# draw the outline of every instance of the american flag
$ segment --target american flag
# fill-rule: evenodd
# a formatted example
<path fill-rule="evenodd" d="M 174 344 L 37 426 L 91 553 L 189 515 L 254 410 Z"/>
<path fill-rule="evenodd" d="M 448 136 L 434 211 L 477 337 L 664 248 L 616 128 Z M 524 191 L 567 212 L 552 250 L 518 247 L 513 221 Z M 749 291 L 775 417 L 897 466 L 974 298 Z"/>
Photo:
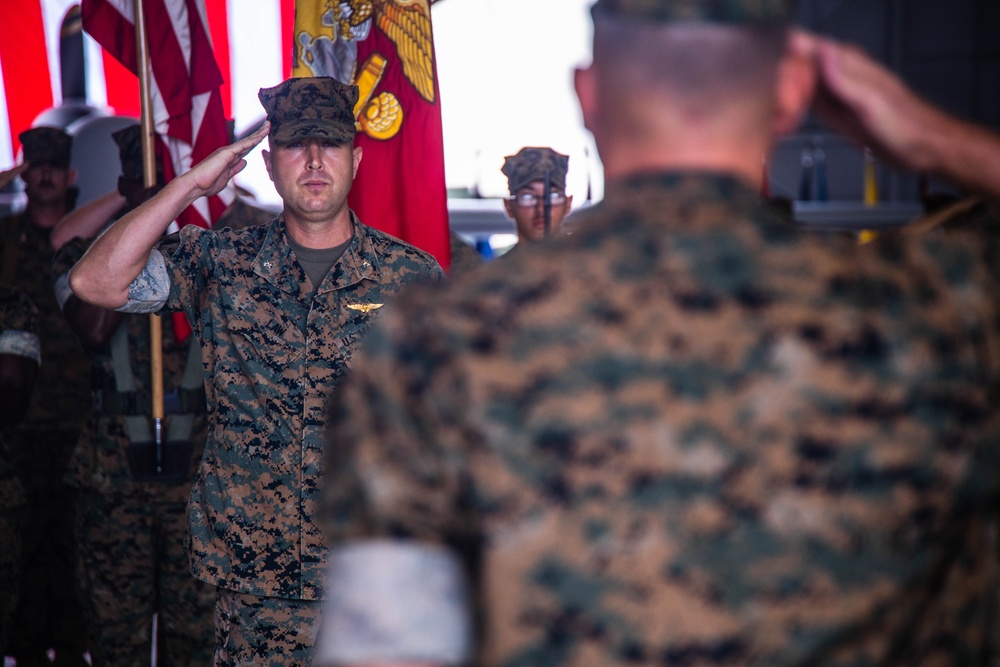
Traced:
<path fill-rule="evenodd" d="M 256 95 L 259 88 L 275 85 L 288 77 L 292 67 L 294 0 L 203 0 L 203 18 L 223 83 L 219 95 L 224 117 L 236 119 L 239 132 L 263 115 Z M 19 147 L 17 135 L 30 127 L 39 113 L 63 102 L 60 77 L 60 35 L 68 18 L 81 0 L 9 0 L 0 3 L 0 115 L 0 169 L 13 164 Z M 86 68 L 86 102 L 93 107 L 111 110 L 120 115 L 139 116 L 138 79 L 88 35 L 83 39 Z M 132 0 L 105 0 L 109 6 L 132 5 Z M 165 31 L 167 25 L 153 24 L 150 30 Z"/>

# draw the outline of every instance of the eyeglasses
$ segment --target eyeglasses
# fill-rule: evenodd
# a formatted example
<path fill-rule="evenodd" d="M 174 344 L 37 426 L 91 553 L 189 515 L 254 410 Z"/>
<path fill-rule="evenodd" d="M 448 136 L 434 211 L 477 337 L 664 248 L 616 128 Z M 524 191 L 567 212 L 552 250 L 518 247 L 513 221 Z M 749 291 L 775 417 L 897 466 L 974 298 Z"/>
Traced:
<path fill-rule="evenodd" d="M 540 203 L 544 202 L 543 196 L 532 193 L 523 193 L 508 197 L 507 200 L 514 202 L 517 207 L 524 208 L 531 208 L 536 206 Z M 549 200 L 551 205 L 557 206 L 563 204 L 566 200 L 566 195 L 558 192 L 551 192 Z"/>

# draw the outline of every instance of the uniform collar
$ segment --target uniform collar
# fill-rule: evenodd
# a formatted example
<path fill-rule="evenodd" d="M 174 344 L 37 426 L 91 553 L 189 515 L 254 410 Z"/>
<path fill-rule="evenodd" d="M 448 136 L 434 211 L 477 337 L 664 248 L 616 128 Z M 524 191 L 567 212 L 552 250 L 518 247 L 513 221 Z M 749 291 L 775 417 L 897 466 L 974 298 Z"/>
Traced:
<path fill-rule="evenodd" d="M 281 290 L 302 300 L 308 299 L 310 295 L 306 275 L 296 259 L 288 238 L 283 216 L 278 216 L 269 226 L 263 243 L 253 263 L 253 271 L 266 281 Z M 351 210 L 351 221 L 355 230 L 352 241 L 344 253 L 332 268 L 319 287 L 317 294 L 345 288 L 358 283 L 365 279 L 373 279 L 378 275 L 379 261 L 367 231 L 367 226 L 361 223 Z"/>
<path fill-rule="evenodd" d="M 761 205 L 761 197 L 749 184 L 731 173 L 706 171 L 657 171 L 636 173 L 609 182 L 606 187 L 606 200 L 612 203 L 626 205 L 637 200 L 643 200 L 651 197 L 660 198 L 667 197 L 680 200 L 715 200 L 728 202 L 732 204 L 754 207 Z"/>

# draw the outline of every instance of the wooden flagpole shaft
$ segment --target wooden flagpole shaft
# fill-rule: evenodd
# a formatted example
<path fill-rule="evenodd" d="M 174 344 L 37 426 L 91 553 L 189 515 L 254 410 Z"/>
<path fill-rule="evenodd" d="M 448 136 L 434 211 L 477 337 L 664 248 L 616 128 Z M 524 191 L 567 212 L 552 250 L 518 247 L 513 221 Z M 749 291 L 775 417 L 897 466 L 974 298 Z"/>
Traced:
<path fill-rule="evenodd" d="M 154 140 L 154 126 L 151 97 L 151 81 L 150 60 L 142 0 L 134 0 L 134 6 L 137 52 L 137 65 L 141 102 L 141 121 L 144 176 L 144 183 L 147 188 L 157 185 Z M 162 321 L 158 315 L 150 315 L 151 374 L 152 416 L 154 418 L 155 438 L 158 445 L 161 441 L 161 423 L 164 416 L 164 395 L 162 345 Z"/>

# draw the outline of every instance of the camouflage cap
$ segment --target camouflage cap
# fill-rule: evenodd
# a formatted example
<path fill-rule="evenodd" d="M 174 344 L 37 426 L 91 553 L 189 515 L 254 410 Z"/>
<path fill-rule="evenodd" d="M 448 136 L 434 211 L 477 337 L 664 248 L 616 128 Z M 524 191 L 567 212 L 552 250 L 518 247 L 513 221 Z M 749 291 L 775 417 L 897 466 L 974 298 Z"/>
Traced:
<path fill-rule="evenodd" d="M 340 143 L 352 142 L 356 132 L 354 109 L 358 99 L 358 86 L 344 84 L 330 77 L 303 77 L 289 79 L 272 88 L 260 89 L 258 97 L 271 124 L 269 138 L 281 144 L 304 138 L 324 138 Z"/>
<path fill-rule="evenodd" d="M 111 134 L 119 148 L 119 157 L 121 164 L 121 173 L 126 179 L 138 182 L 144 182 L 144 165 L 142 145 L 142 132 L 140 124 L 130 125 Z M 162 183 L 164 174 L 161 156 L 156 155 L 157 181 Z"/>
<path fill-rule="evenodd" d="M 549 147 L 524 147 L 515 155 L 506 157 L 501 171 L 508 177 L 509 190 L 511 194 L 534 181 L 543 180 L 547 170 L 550 175 L 551 188 L 564 191 L 569 157 L 556 152 Z"/>
<path fill-rule="evenodd" d="M 23 146 L 23 152 L 24 160 L 36 166 L 47 164 L 62 169 L 69 168 L 72 142 L 72 137 L 60 128 L 42 126 L 32 128 L 21 133 L 19 138 Z"/>
<path fill-rule="evenodd" d="M 597 0 L 592 9 L 594 16 L 615 16 L 649 22 L 664 22 L 689 21 L 740 24 L 782 23 L 788 20 L 791 0 Z"/>

